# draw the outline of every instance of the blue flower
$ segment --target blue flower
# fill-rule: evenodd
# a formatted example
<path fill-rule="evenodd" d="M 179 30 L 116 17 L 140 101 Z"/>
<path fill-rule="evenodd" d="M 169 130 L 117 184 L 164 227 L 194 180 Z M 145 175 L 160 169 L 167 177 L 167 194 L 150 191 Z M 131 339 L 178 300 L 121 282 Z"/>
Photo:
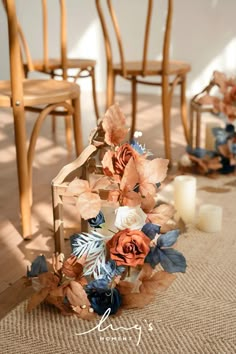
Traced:
<path fill-rule="evenodd" d="M 101 210 L 96 217 L 88 219 L 88 222 L 91 227 L 96 228 L 101 228 L 101 224 L 105 223 L 105 219 L 103 214 Z"/>
<path fill-rule="evenodd" d="M 45 256 L 43 255 L 39 255 L 41 256 L 37 256 L 35 260 L 32 262 L 31 267 L 32 268 L 27 267 L 27 277 L 36 277 L 40 274 L 43 273 L 48 272 L 48 269 Z"/>
<path fill-rule="evenodd" d="M 98 315 L 103 315 L 110 307 L 110 314 L 115 314 L 118 310 L 121 305 L 122 301 L 122 299 L 120 293 L 116 288 L 111 288 L 113 289 L 108 289 L 106 290 L 102 289 L 93 291 L 88 294 L 88 298 L 90 302 L 91 306 Z"/>

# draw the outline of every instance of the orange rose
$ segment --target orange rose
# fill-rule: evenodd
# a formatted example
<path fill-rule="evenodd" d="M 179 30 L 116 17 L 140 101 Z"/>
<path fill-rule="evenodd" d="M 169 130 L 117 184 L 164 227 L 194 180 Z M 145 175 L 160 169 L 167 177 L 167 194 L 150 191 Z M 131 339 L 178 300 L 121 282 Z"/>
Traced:
<path fill-rule="evenodd" d="M 150 245 L 150 239 L 141 231 L 135 230 L 125 229 L 115 234 L 108 242 L 107 245 L 110 251 L 110 257 L 116 262 L 118 266 L 121 265 L 133 266 L 134 267 L 138 265 L 142 265 L 146 257 L 150 250 L 149 243 Z"/>
<path fill-rule="evenodd" d="M 127 143 L 126 143 L 121 146 L 120 146 L 116 152 L 114 157 L 113 158 L 113 164 L 115 173 L 119 175 L 122 175 L 127 164 L 131 157 L 132 157 L 135 159 L 136 156 L 137 158 L 137 152 Z"/>

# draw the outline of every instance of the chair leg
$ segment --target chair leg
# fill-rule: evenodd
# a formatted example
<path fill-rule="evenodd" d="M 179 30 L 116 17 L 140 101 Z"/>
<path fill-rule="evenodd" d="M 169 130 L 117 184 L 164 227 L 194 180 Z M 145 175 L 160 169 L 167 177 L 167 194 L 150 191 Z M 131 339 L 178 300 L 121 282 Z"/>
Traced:
<path fill-rule="evenodd" d="M 56 116 L 54 115 L 53 114 L 51 118 L 52 126 L 52 132 L 53 136 L 55 136 L 56 130 Z M 54 72 L 52 71 L 50 75 L 52 80 L 53 78 L 54 80 Z"/>
<path fill-rule="evenodd" d="M 169 92 L 169 84 L 168 77 L 169 76 L 165 75 L 162 78 L 162 101 L 163 121 L 163 129 L 165 145 L 165 157 L 171 161 L 171 151 L 170 132 L 170 111 Z"/>
<path fill-rule="evenodd" d="M 106 100 L 106 109 L 108 109 L 114 102 L 114 92 L 115 80 L 115 76 L 112 69 L 109 69 L 107 72 L 107 83 Z"/>
<path fill-rule="evenodd" d="M 65 119 L 65 126 L 66 142 L 67 148 L 70 153 L 72 150 L 72 129 L 71 118 L 70 116 L 66 116 Z"/>
<path fill-rule="evenodd" d="M 196 146 L 197 148 L 200 147 L 201 135 L 201 113 L 199 109 L 197 109 L 197 113 L 196 115 L 197 119 L 196 124 Z"/>
<path fill-rule="evenodd" d="M 95 73 L 95 69 L 94 66 L 91 70 L 92 87 L 93 98 L 95 114 L 98 121 L 100 115 L 99 113 L 97 101 L 96 86 Z"/>
<path fill-rule="evenodd" d="M 74 109 L 73 119 L 74 131 L 75 147 L 77 156 L 79 156 L 83 150 L 83 143 L 82 126 L 81 121 L 80 102 L 80 97 L 76 98 L 77 99 L 72 100 L 72 104 Z"/>
<path fill-rule="evenodd" d="M 136 127 L 136 123 L 137 105 L 137 81 L 136 77 L 132 77 L 132 119 L 130 133 L 130 139 L 132 139 L 134 135 Z"/>
<path fill-rule="evenodd" d="M 29 179 L 28 173 L 27 158 L 26 140 L 25 121 L 24 113 L 20 106 L 20 110 L 15 110 L 14 113 L 15 142 L 16 148 L 16 152 L 17 168 L 19 189 L 20 209 L 21 213 L 22 233 L 24 239 L 30 239 L 32 235 L 31 224 L 31 201 Z"/>
<path fill-rule="evenodd" d="M 181 85 L 181 115 L 182 123 L 184 130 L 185 138 L 188 144 L 190 144 L 190 135 L 188 126 L 187 113 L 186 95 L 186 78 L 185 74 L 182 78 Z"/>
<path fill-rule="evenodd" d="M 190 139 L 189 144 L 191 147 L 192 149 L 194 146 L 194 109 L 192 104 L 192 100 L 190 103 Z"/>

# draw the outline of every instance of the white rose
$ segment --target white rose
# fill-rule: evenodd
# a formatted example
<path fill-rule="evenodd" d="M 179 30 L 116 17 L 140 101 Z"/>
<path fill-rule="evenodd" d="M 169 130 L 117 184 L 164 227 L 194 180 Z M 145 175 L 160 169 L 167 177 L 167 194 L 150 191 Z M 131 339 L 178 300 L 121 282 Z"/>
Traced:
<path fill-rule="evenodd" d="M 119 230 L 123 230 L 127 228 L 131 229 L 132 230 L 141 230 L 144 225 L 146 221 L 147 216 L 139 206 L 133 207 L 123 206 L 118 208 L 116 214 L 115 225 Z"/>

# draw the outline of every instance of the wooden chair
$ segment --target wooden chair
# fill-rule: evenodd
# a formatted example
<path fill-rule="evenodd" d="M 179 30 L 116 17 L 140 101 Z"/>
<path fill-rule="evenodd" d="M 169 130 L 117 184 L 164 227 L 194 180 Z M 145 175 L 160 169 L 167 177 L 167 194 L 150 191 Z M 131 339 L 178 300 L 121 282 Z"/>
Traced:
<path fill-rule="evenodd" d="M 173 14 L 173 0 L 167 0 L 167 12 L 164 35 L 162 55 L 162 60 L 148 60 L 148 54 L 149 40 L 151 29 L 151 20 L 154 0 L 147 0 L 147 11 L 145 21 L 143 48 L 142 56 L 139 61 L 127 61 L 124 51 L 124 47 L 121 36 L 121 32 L 119 24 L 119 20 L 112 2 L 112 0 L 96 0 L 96 5 L 102 28 L 105 44 L 107 67 L 107 108 L 114 102 L 115 88 L 115 80 L 118 75 L 131 82 L 132 98 L 132 115 L 131 138 L 135 130 L 136 124 L 137 96 L 137 84 L 156 85 L 161 87 L 162 98 L 163 123 L 165 146 L 165 152 L 166 158 L 171 159 L 170 118 L 171 101 L 174 89 L 179 84 L 181 92 L 180 94 L 181 116 L 186 140 L 189 141 L 189 133 L 187 121 L 187 111 L 185 89 L 186 91 L 186 75 L 191 69 L 189 64 L 181 61 L 173 61 L 169 59 L 169 53 L 171 30 L 171 26 Z M 113 26 L 119 51 L 120 61 L 114 64 L 113 57 L 113 46 L 115 43 L 111 39 L 108 21 L 108 13 Z M 133 13 L 129 14 L 123 10 L 126 21 L 126 26 L 129 23 L 136 9 L 132 9 Z M 159 81 L 155 82 L 146 80 L 147 77 L 159 76 Z M 139 5 L 135 1 L 135 6 Z M 120 6 L 121 0 L 118 1 Z M 107 7 L 105 10 L 105 2 Z"/>
<path fill-rule="evenodd" d="M 42 33 L 43 37 L 43 53 L 42 58 L 36 59 L 32 59 L 32 57 L 20 23 L 18 28 L 21 41 L 21 48 L 24 61 L 24 69 L 26 77 L 28 76 L 30 72 L 38 72 L 50 75 L 53 78 L 61 78 L 76 82 L 78 79 L 90 77 L 92 84 L 92 90 L 95 114 L 97 119 L 99 118 L 99 113 L 96 95 L 96 88 L 95 71 L 96 61 L 91 59 L 73 58 L 67 58 L 67 23 L 66 0 L 59 0 L 60 10 L 60 57 L 54 58 L 49 57 L 49 27 L 50 21 L 47 5 L 48 0 L 41 0 L 42 6 L 42 19 L 43 29 Z M 76 69 L 76 73 L 71 74 L 71 69 Z"/>
<path fill-rule="evenodd" d="M 0 107 L 11 107 L 13 111 L 15 140 L 19 190 L 20 207 L 22 222 L 22 232 L 24 238 L 31 238 L 31 213 L 32 191 L 31 183 L 33 158 L 36 141 L 42 124 L 48 114 L 65 115 L 69 115 L 73 117 L 74 134 L 76 151 L 78 156 L 82 150 L 82 136 L 80 114 L 80 90 L 77 84 L 66 81 L 24 79 L 21 59 L 16 12 L 14 0 L 4 0 L 3 2 L 6 9 L 8 22 L 10 65 L 10 81 L 0 81 Z M 27 142 L 25 118 L 25 111 L 27 110 L 38 113 L 38 117 L 35 121 L 30 140 L 29 145 L 27 150 Z M 61 107 L 64 109 L 58 112 L 57 107 Z"/>

